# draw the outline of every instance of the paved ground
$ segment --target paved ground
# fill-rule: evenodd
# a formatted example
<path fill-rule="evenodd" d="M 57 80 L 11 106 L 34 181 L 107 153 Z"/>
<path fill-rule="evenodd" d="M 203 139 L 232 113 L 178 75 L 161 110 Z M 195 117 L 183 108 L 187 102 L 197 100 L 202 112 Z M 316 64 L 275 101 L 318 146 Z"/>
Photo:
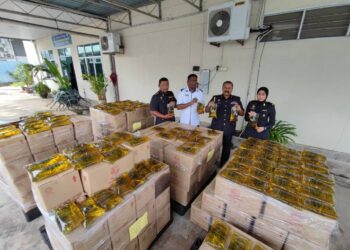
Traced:
<path fill-rule="evenodd" d="M 49 110 L 49 106 L 47 106 L 53 99 L 43 99 L 38 96 L 33 94 L 29 94 L 22 92 L 20 87 L 11 87 L 5 86 L 7 87 L 0 87 L 0 124 L 1 124 L 18 120 L 19 117 L 23 116 L 27 116 L 33 114 L 38 111 Z"/>

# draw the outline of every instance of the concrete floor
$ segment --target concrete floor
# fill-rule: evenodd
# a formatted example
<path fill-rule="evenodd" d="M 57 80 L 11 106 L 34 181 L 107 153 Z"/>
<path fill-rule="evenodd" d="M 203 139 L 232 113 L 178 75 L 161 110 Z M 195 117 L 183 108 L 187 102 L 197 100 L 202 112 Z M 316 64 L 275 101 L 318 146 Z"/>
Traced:
<path fill-rule="evenodd" d="M 11 87 L 7 86 L 5 87 L 0 87 L 0 124 L 16 121 L 19 117 L 26 116 L 33 114 L 39 111 L 49 110 L 49 106 L 47 106 L 53 99 L 43 99 L 36 95 L 32 94 L 28 94 L 21 91 L 21 88 L 17 87 Z"/>
<path fill-rule="evenodd" d="M 27 224 L 20 208 L 4 193 L 0 190 L 0 249 L 7 250 L 12 250 L 19 249 L 24 250 L 31 249 L 35 250 L 48 249 L 42 240 L 39 230 L 44 221 L 41 217 Z M 342 161 L 330 160 L 330 167 L 332 172 L 336 177 L 336 206 L 339 216 L 340 228 L 331 241 L 331 249 L 335 250 L 350 249 L 350 160 Z M 47 104 L 51 101 L 42 99 L 39 97 L 20 92 L 20 88 L 0 87 L 0 124 L 10 121 L 16 120 L 21 116 L 25 116 L 40 111 L 48 109 Z M 205 235 L 203 230 L 190 222 L 190 213 L 188 212 L 182 217 L 174 213 L 174 220 L 172 224 L 152 247 L 153 250 L 161 250 L 165 249 L 170 250 L 188 250 L 196 238 Z"/>

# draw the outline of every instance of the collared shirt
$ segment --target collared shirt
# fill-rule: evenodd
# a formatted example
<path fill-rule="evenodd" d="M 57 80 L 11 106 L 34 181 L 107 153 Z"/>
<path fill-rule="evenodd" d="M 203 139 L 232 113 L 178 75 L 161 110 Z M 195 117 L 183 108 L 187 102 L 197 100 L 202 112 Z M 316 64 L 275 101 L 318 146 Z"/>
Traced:
<path fill-rule="evenodd" d="M 150 110 L 152 111 L 156 111 L 164 115 L 165 115 L 168 113 L 168 109 L 167 105 L 171 102 L 174 101 L 176 105 L 176 99 L 172 91 L 168 91 L 164 93 L 165 92 L 158 91 L 157 93 L 153 95 L 150 104 Z M 165 119 L 157 117 L 156 118 L 156 124 L 159 124 L 166 121 L 175 121 L 175 118 Z"/>
<path fill-rule="evenodd" d="M 231 121 L 230 116 L 231 118 L 232 107 L 236 105 L 237 104 L 242 108 L 240 109 L 244 110 L 239 96 L 230 95 L 227 99 L 222 95 L 217 95 L 212 97 L 211 101 L 214 101 L 214 98 L 217 106 L 217 118 L 213 118 L 212 120 L 211 127 L 213 129 L 220 130 L 224 132 L 224 135 L 233 135 L 235 131 L 237 119 L 238 119 L 237 115 L 235 116 L 234 121 Z"/>
<path fill-rule="evenodd" d="M 190 106 L 185 109 L 181 110 L 180 117 L 180 123 L 189 125 L 196 126 L 200 125 L 200 118 L 198 113 L 197 112 L 197 106 L 198 102 L 199 102 L 203 104 L 204 106 L 204 95 L 202 91 L 203 90 L 198 89 L 198 88 L 193 92 L 190 91 L 188 87 L 181 89 L 178 95 L 177 102 L 178 106 L 180 104 L 184 104 L 188 103 L 192 101 L 192 99 L 196 98 L 198 99 L 197 103 Z"/>

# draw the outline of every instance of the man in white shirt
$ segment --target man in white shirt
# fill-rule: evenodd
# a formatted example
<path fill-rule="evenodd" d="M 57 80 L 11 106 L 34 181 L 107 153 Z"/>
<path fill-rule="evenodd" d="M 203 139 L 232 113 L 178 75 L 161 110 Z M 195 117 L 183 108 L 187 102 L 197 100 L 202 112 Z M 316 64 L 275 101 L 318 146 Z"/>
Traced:
<path fill-rule="evenodd" d="M 193 74 L 190 74 L 187 79 L 187 85 L 188 87 L 181 89 L 178 95 L 177 102 L 177 110 L 181 110 L 180 117 L 180 123 L 195 126 L 200 126 L 200 119 L 199 115 L 197 111 L 197 107 L 198 103 L 204 103 L 204 95 L 202 91 L 196 87 L 197 85 L 197 75 Z"/>

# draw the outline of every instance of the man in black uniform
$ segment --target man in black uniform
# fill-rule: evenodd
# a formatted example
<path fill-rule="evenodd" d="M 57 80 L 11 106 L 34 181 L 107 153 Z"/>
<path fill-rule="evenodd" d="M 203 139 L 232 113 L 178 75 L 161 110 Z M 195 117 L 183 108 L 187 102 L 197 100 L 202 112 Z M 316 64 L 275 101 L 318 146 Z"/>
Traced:
<path fill-rule="evenodd" d="M 167 78 L 164 77 L 159 80 L 159 91 L 155 94 L 152 97 L 150 105 L 151 114 L 156 117 L 156 124 L 159 124 L 168 121 L 175 121 L 174 110 L 174 109 L 176 105 L 176 99 L 172 91 L 169 91 L 169 82 Z"/>
<path fill-rule="evenodd" d="M 260 87 L 257 92 L 257 100 L 249 102 L 246 109 L 245 120 L 248 121 L 248 124 L 243 135 L 244 138 L 252 137 L 260 139 L 268 139 L 270 129 L 274 126 L 276 113 L 274 105 L 266 100 L 268 96 L 269 92 L 268 88 L 264 87 Z"/>
<path fill-rule="evenodd" d="M 206 112 L 210 112 L 211 117 L 213 117 L 211 125 L 212 129 L 223 131 L 223 145 L 221 159 L 221 166 L 223 166 L 229 158 L 232 145 L 232 137 L 235 131 L 237 118 L 244 115 L 244 110 L 241 102 L 240 97 L 232 95 L 231 94 L 233 90 L 233 83 L 230 81 L 225 81 L 222 86 L 222 94 L 214 96 L 212 98 L 206 107 Z M 212 114 L 213 108 L 216 109 L 216 118 L 215 116 L 215 111 L 213 115 Z"/>

